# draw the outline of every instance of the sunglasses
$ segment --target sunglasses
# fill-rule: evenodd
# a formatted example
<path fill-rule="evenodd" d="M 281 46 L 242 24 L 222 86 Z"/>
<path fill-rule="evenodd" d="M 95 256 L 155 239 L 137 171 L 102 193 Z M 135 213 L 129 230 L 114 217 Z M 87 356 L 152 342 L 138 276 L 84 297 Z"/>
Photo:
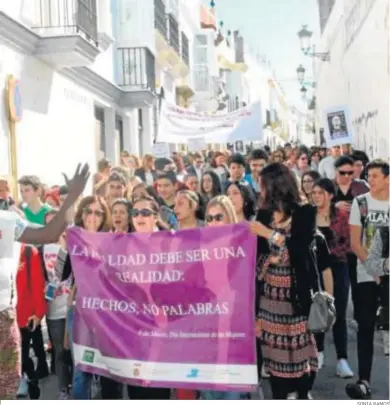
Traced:
<path fill-rule="evenodd" d="M 140 209 L 142 210 L 136 209 L 132 209 L 130 213 L 133 218 L 140 216 L 143 217 L 149 217 L 155 214 L 154 213 L 152 210 L 148 209 L 144 208 L 146 209 Z"/>
<path fill-rule="evenodd" d="M 351 176 L 355 173 L 352 171 L 339 171 L 339 174 L 342 176 Z"/>
<path fill-rule="evenodd" d="M 218 214 L 214 215 L 206 215 L 206 217 L 205 218 L 207 223 L 210 223 L 214 221 L 219 222 L 221 222 L 223 220 L 224 216 L 223 214 Z"/>
<path fill-rule="evenodd" d="M 103 211 L 99 210 L 93 210 L 89 208 L 85 208 L 83 211 L 83 212 L 86 216 L 93 215 L 99 218 L 102 218 L 104 214 Z"/>

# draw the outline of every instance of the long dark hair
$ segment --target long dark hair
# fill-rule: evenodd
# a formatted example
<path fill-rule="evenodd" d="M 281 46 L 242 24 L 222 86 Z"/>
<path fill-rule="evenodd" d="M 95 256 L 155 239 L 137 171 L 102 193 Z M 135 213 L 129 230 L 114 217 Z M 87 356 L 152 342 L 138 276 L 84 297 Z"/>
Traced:
<path fill-rule="evenodd" d="M 222 194 L 222 187 L 221 182 L 219 177 L 215 172 L 210 170 L 211 171 L 208 171 L 204 172 L 201 178 L 201 184 L 200 186 L 202 195 L 205 195 L 205 191 L 203 187 L 203 179 L 205 175 L 209 175 L 212 180 L 212 197 Z"/>
<path fill-rule="evenodd" d="M 261 208 L 266 209 L 272 212 L 279 211 L 283 212 L 286 217 L 290 217 L 294 211 L 301 203 L 301 199 L 296 178 L 292 171 L 286 166 L 280 163 L 271 163 L 262 170 L 260 174 L 261 184 Z"/>
<path fill-rule="evenodd" d="M 248 220 L 252 218 L 255 214 L 255 206 L 256 202 L 253 193 L 251 193 L 247 185 L 246 185 L 241 182 L 230 182 L 227 186 L 224 194 L 227 195 L 228 190 L 233 184 L 237 187 L 241 194 L 243 201 L 243 213 L 246 220 Z"/>
<path fill-rule="evenodd" d="M 330 194 L 334 197 L 336 193 L 335 185 L 334 184 L 331 179 L 325 178 L 320 178 L 314 183 L 313 188 L 314 190 L 314 187 L 318 187 L 329 194 Z M 334 198 L 332 198 L 330 208 L 330 218 L 333 219 L 336 215 L 336 210 Z"/>
<path fill-rule="evenodd" d="M 309 200 L 311 199 L 309 197 L 306 193 L 303 186 L 305 178 L 308 177 L 310 177 L 313 181 L 313 183 L 317 182 L 321 177 L 321 176 L 317 171 L 313 170 L 309 170 L 302 175 L 301 180 L 301 189 L 302 191 Z M 313 185 L 314 187 L 314 184 Z"/>

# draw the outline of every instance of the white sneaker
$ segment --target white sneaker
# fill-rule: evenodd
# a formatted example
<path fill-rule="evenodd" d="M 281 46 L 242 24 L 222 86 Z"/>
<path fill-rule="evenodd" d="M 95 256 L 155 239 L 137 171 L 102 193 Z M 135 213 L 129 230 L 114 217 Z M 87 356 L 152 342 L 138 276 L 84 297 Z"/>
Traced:
<path fill-rule="evenodd" d="M 336 376 L 337 375 L 342 378 L 351 378 L 355 375 L 354 374 L 349 365 L 346 359 L 340 359 L 337 364 L 336 372 Z"/>
<path fill-rule="evenodd" d="M 384 348 L 384 352 L 385 356 L 389 356 L 389 342 L 389 331 L 384 331 L 383 329 L 382 333 L 382 337 Z"/>
<path fill-rule="evenodd" d="M 318 360 L 318 370 L 320 370 L 324 365 L 324 352 L 318 352 L 317 356 Z"/>
<path fill-rule="evenodd" d="M 264 379 L 266 379 L 270 378 L 270 375 L 266 370 L 264 366 L 262 366 L 261 375 L 261 377 Z"/>
<path fill-rule="evenodd" d="M 297 398 L 297 392 L 291 392 L 293 393 L 289 393 L 287 399 L 290 400 L 296 400 Z"/>

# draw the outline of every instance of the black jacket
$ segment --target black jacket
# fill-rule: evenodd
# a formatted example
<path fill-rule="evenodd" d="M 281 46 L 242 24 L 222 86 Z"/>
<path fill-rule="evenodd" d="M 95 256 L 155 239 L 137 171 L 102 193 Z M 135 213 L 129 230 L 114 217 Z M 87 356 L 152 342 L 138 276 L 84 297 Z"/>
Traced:
<path fill-rule="evenodd" d="M 310 205 L 304 205 L 302 206 L 297 206 L 292 216 L 291 231 L 291 235 L 286 242 L 293 271 L 293 281 L 291 289 L 291 301 L 297 315 L 298 314 L 308 316 L 311 304 L 312 292 L 317 289 L 318 279 L 314 261 L 316 256 L 315 253 L 316 228 L 316 208 Z M 270 226 L 272 219 L 272 213 L 266 210 L 259 209 L 256 220 L 260 222 L 266 226 Z M 258 258 L 270 252 L 269 246 L 267 240 L 259 237 L 257 250 Z M 261 291 L 258 285 L 256 291 Z"/>

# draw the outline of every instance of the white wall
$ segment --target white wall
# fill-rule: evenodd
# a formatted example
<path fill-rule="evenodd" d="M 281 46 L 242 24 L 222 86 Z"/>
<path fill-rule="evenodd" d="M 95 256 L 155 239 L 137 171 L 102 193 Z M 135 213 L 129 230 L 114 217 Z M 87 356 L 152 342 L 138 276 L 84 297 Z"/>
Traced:
<path fill-rule="evenodd" d="M 155 52 L 154 12 L 154 5 L 153 0 L 113 0 L 118 2 L 119 6 L 115 9 L 119 10 L 114 17 L 119 25 L 119 31 L 118 46 L 127 47 L 148 47 L 154 54 Z"/>
<path fill-rule="evenodd" d="M 11 74 L 20 79 L 23 109 L 23 120 L 16 125 L 18 176 L 36 174 L 48 185 L 62 183 L 61 171 L 72 175 L 78 162 L 88 162 L 94 171 L 96 167 L 95 140 L 93 102 L 91 95 L 81 89 L 46 65 L 33 58 L 23 56 L 4 46 L 0 46 L 0 53 L 5 57 L 0 74 L 0 83 L 5 83 L 7 75 Z M 1 174 L 8 174 L 9 165 L 8 154 L 8 124 L 4 104 L 0 102 L 0 148 Z"/>
<path fill-rule="evenodd" d="M 355 137 L 354 146 L 365 151 L 372 157 L 389 158 L 389 98 L 390 94 L 389 71 L 389 2 L 385 0 L 373 0 L 371 9 L 364 9 L 363 5 L 371 3 L 351 0 L 337 0 L 324 32 L 318 51 L 331 50 L 331 63 L 321 62 L 317 63 L 317 100 L 319 112 L 330 106 L 347 104 L 351 111 Z M 361 8 L 357 10 L 356 19 L 349 18 L 355 4 L 360 4 Z M 320 124 L 324 127 L 324 116 L 320 114 Z"/>

